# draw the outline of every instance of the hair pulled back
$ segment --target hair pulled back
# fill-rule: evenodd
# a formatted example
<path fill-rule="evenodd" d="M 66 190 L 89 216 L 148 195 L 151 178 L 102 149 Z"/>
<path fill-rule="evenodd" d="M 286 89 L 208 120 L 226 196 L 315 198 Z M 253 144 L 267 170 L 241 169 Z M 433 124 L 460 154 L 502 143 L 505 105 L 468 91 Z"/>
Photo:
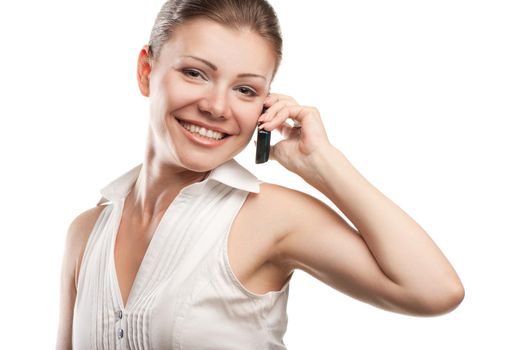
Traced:
<path fill-rule="evenodd" d="M 173 33 L 178 26 L 192 19 L 205 18 L 227 27 L 238 30 L 247 28 L 268 41 L 275 54 L 276 62 L 272 77 L 276 74 L 282 58 L 282 40 L 280 26 L 275 12 L 271 5 L 265 0 L 168 0 L 162 7 L 157 16 L 149 40 L 149 50 L 150 64 L 160 56 L 161 50 L 164 44 L 169 41 Z"/>

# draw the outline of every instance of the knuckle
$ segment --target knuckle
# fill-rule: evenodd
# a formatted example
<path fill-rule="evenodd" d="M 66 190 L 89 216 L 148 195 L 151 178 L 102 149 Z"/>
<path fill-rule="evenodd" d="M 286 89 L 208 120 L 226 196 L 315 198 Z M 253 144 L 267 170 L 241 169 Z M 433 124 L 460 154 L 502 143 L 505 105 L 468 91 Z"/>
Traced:
<path fill-rule="evenodd" d="M 306 109 L 311 112 L 317 114 L 319 114 L 319 112 L 318 108 L 317 108 L 313 106 L 305 106 Z"/>

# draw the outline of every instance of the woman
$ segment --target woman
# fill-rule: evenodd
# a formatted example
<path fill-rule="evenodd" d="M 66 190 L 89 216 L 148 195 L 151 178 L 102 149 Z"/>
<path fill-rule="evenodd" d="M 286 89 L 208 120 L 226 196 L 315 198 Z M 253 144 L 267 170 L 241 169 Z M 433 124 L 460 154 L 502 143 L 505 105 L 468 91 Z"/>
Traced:
<path fill-rule="evenodd" d="M 272 8 L 263 0 L 208 1 L 189 0 L 165 2 L 156 20 L 149 43 L 141 51 L 138 59 L 137 78 L 141 93 L 151 101 L 149 130 L 144 161 L 109 183 L 101 191 L 103 197 L 97 206 L 81 214 L 72 222 L 67 236 L 62 275 L 62 297 L 57 349 L 106 349 L 285 349 L 283 338 L 287 325 L 286 306 L 290 279 L 295 269 L 299 268 L 347 295 L 385 310 L 419 316 L 436 315 L 452 311 L 464 298 L 464 290 L 459 278 L 443 254 L 420 226 L 403 211 L 371 185 L 329 141 L 317 108 L 299 105 L 291 96 L 269 92 L 281 59 L 281 41 L 278 22 Z M 322 202 L 304 193 L 259 180 L 233 159 L 249 142 L 259 123 L 267 131 L 278 130 L 285 139 L 270 148 L 270 156 L 326 195 L 347 217 L 342 218 Z M 288 117 L 296 123 L 294 127 L 286 122 Z M 263 106 L 269 108 L 260 116 Z"/>

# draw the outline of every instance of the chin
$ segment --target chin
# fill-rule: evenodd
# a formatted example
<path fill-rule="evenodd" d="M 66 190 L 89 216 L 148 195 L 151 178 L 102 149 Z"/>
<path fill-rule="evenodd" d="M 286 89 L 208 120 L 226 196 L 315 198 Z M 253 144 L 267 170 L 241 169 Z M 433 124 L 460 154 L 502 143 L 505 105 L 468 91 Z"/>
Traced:
<path fill-rule="evenodd" d="M 193 152 L 192 154 L 180 155 L 179 158 L 182 165 L 185 168 L 195 172 L 199 172 L 203 173 L 211 170 L 231 159 L 233 157 L 218 157 L 207 154 L 195 155 Z"/>

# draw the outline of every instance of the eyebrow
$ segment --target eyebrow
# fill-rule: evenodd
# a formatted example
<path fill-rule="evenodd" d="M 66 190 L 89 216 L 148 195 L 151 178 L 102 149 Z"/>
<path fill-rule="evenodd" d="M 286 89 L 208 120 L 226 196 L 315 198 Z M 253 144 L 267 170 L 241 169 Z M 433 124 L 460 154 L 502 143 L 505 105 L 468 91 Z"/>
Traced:
<path fill-rule="evenodd" d="M 202 62 L 208 66 L 213 70 L 216 71 L 218 70 L 217 66 L 210 62 L 206 60 L 205 59 L 190 55 L 183 55 L 180 57 L 187 57 L 192 58 L 198 60 Z M 242 73 L 237 75 L 237 77 L 241 78 L 244 77 L 257 77 L 265 80 L 267 79 L 263 76 L 258 74 L 250 73 Z"/>

